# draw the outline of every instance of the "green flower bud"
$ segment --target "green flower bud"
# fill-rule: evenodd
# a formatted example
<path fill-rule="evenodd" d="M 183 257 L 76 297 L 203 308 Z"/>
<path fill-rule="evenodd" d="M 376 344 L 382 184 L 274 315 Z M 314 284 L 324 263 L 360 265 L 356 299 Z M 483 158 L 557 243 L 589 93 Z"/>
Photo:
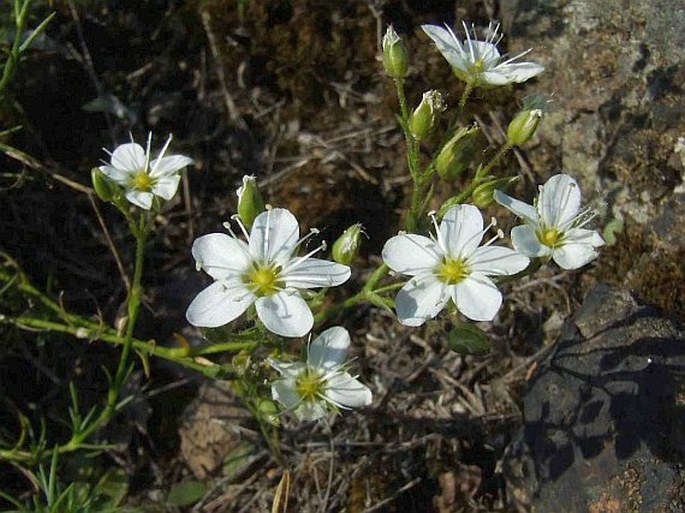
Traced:
<path fill-rule="evenodd" d="M 518 113 L 510 123 L 507 130 L 507 143 L 513 146 L 520 146 L 529 140 L 534 134 L 543 116 L 546 111 L 549 100 L 542 96 L 537 94 L 524 98 L 522 110 Z"/>
<path fill-rule="evenodd" d="M 462 355 L 474 355 L 481 356 L 487 354 L 491 348 L 491 343 L 488 335 L 477 327 L 469 323 L 464 323 L 452 329 L 448 334 L 447 339 L 447 343 L 450 349 L 455 352 Z"/>
<path fill-rule="evenodd" d="M 255 177 L 250 175 L 245 175 L 242 180 L 244 184 L 236 191 L 238 198 L 238 204 L 237 211 L 241 220 L 249 230 L 254 220 L 261 212 L 265 211 L 265 205 L 258 188 Z"/>
<path fill-rule="evenodd" d="M 278 415 L 279 411 L 278 405 L 273 401 L 269 399 L 260 398 L 257 405 L 259 411 L 268 422 L 277 427 L 280 423 Z"/>
<path fill-rule="evenodd" d="M 382 41 L 383 59 L 383 64 L 386 71 L 389 76 L 396 79 L 400 79 L 406 76 L 408 68 L 408 56 L 406 48 L 401 39 L 391 25 L 387 29 Z"/>
<path fill-rule="evenodd" d="M 91 170 L 91 178 L 93 187 L 98 197 L 103 201 L 107 202 L 111 201 L 115 194 L 116 188 L 116 184 L 112 183 L 100 169 L 96 167 Z"/>
<path fill-rule="evenodd" d="M 424 93 L 421 102 L 412 113 L 409 118 L 409 131 L 414 138 L 419 141 L 424 141 L 430 136 L 437 122 L 438 115 L 445 110 L 446 106 L 440 93 L 434 90 L 431 90 Z"/>
<path fill-rule="evenodd" d="M 334 261 L 346 265 L 350 265 L 358 255 L 362 239 L 363 228 L 360 223 L 356 223 L 345 230 L 341 236 L 335 241 L 332 247 L 332 256 Z"/>
<path fill-rule="evenodd" d="M 453 181 L 457 179 L 463 171 L 467 169 L 473 161 L 477 150 L 477 139 L 481 129 L 476 125 L 471 125 L 473 126 L 460 128 L 448 142 L 443 147 L 438 155 L 435 163 L 435 167 L 439 175 L 444 179 L 448 181 Z"/>
<path fill-rule="evenodd" d="M 513 177 L 509 177 L 491 180 L 483 183 L 477 186 L 472 193 L 471 198 L 471 203 L 480 208 L 484 208 L 490 205 L 493 201 L 493 195 L 495 190 L 503 190 L 519 180 L 520 176 L 515 176 Z"/>

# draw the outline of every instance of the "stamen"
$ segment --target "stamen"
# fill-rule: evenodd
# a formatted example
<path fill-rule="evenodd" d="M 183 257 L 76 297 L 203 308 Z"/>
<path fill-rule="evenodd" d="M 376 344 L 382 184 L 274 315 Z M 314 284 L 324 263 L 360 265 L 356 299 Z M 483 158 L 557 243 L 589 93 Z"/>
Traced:
<path fill-rule="evenodd" d="M 148 173 L 150 157 L 150 151 L 152 135 L 152 132 L 149 132 L 148 135 L 145 154 L 145 161 L 144 170 L 147 174 Z"/>
<path fill-rule="evenodd" d="M 497 223 L 496 218 L 492 217 L 490 223 L 482 231 L 475 234 L 470 238 L 468 240 L 466 244 L 468 244 L 472 241 L 477 238 L 480 240 L 489 230 L 490 228 L 495 227 Z M 500 237 L 496 237 L 485 245 L 486 246 L 490 244 Z M 502 230 L 499 230 L 498 232 L 498 233 Z"/>
<path fill-rule="evenodd" d="M 446 246 L 442 237 L 440 231 L 435 214 L 435 211 L 431 211 L 427 214 L 431 217 L 435 230 L 436 241 L 439 247 L 444 254 L 448 253 Z"/>
<path fill-rule="evenodd" d="M 234 231 L 233 231 L 231 226 L 229 222 L 225 222 L 221 224 L 229 233 L 234 239 L 238 239 L 238 238 Z"/>
<path fill-rule="evenodd" d="M 322 241 L 322 243 L 316 248 L 305 255 L 300 257 L 296 260 L 291 260 L 281 271 L 281 273 L 285 273 L 296 267 L 309 258 L 320 251 L 325 251 L 327 247 L 326 241 Z"/>
<path fill-rule="evenodd" d="M 247 230 L 239 215 L 238 214 L 234 214 L 231 218 L 233 220 L 237 223 L 246 239 L 249 241 L 249 235 Z"/>
<path fill-rule="evenodd" d="M 310 228 L 310 232 L 299 240 L 294 247 L 292 253 L 296 252 L 299 247 L 307 240 L 313 236 L 319 234 L 320 230 L 316 228 Z"/>
<path fill-rule="evenodd" d="M 562 231 L 566 231 L 571 228 L 581 228 L 587 224 L 591 221 L 597 216 L 597 212 L 590 207 L 588 207 L 582 211 L 572 220 L 564 227 Z"/>
<path fill-rule="evenodd" d="M 475 54 L 475 48 L 472 42 L 471 35 L 470 35 L 468 27 L 464 21 L 462 21 L 463 26 L 465 30 L 466 36 L 466 42 L 471 58 L 472 62 L 476 62 L 477 58 Z M 473 34 L 475 39 L 475 25 L 472 24 Z"/>
<path fill-rule="evenodd" d="M 269 242 L 270 222 L 270 218 L 272 210 L 267 204 L 267 218 L 265 232 L 263 240 L 263 255 L 265 259 L 269 260 L 268 248 L 269 250 Z"/>
<path fill-rule="evenodd" d="M 504 232 L 500 229 L 498 229 L 496 235 L 492 237 L 489 241 L 482 245 L 481 247 L 487 247 L 496 241 L 503 238 L 504 236 Z"/>
<path fill-rule="evenodd" d="M 163 147 L 159 153 L 155 162 L 155 167 L 151 170 L 151 174 L 154 174 L 156 169 L 159 165 L 165 153 L 169 146 L 172 139 L 172 134 L 169 134 L 169 135 Z M 149 149 L 148 152 L 149 154 Z"/>
<path fill-rule="evenodd" d="M 521 52 L 513 57 L 509 58 L 505 61 L 499 64 L 502 65 L 506 65 L 524 56 L 532 51 L 532 48 L 530 48 L 526 50 Z"/>

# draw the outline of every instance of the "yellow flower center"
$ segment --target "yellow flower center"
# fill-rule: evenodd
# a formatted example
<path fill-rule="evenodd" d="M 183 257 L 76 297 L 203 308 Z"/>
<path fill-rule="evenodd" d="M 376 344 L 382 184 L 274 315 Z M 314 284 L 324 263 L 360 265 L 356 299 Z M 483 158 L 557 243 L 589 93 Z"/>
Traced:
<path fill-rule="evenodd" d="M 244 275 L 243 280 L 254 293 L 258 296 L 270 296 L 277 292 L 281 287 L 278 278 L 279 271 L 278 268 L 268 267 L 258 267 L 256 266 Z"/>
<path fill-rule="evenodd" d="M 146 192 L 150 192 L 154 183 L 154 179 L 147 173 L 143 170 L 136 172 L 131 181 L 133 188 L 139 191 Z"/>
<path fill-rule="evenodd" d="M 485 64 L 482 58 L 478 59 L 474 64 L 473 62 L 472 68 L 471 68 L 474 73 L 481 73 L 483 72 L 485 68 Z"/>
<path fill-rule="evenodd" d="M 443 282 L 452 285 L 460 282 L 466 278 L 471 272 L 468 266 L 463 259 L 458 259 L 454 260 L 446 257 L 443 262 L 437 268 L 436 273 L 439 279 Z"/>
<path fill-rule="evenodd" d="M 296 392 L 301 399 L 306 402 L 315 402 L 320 400 L 320 396 L 324 391 L 324 384 L 320 377 L 319 373 L 309 370 L 307 370 L 298 377 L 296 381 Z"/>
<path fill-rule="evenodd" d="M 555 228 L 549 228 L 540 231 L 537 235 L 540 242 L 548 247 L 553 248 L 561 243 L 561 235 L 559 231 Z"/>

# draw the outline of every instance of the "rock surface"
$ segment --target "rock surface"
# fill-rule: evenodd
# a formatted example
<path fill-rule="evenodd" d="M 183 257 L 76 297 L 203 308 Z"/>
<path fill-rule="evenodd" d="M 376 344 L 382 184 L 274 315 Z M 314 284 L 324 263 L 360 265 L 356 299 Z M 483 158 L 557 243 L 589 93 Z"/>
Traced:
<path fill-rule="evenodd" d="M 591 292 L 573 320 L 566 324 L 554 349 L 540 365 L 530 381 L 524 401 L 524 425 L 507 450 L 504 467 L 510 497 L 520 511 L 567 513 L 673 513 L 685 511 L 685 332 L 670 320 L 660 317 L 654 308 L 641 305 L 625 290 L 599 285 Z"/>
<path fill-rule="evenodd" d="M 623 284 L 680 319 L 685 320 L 685 219 L 682 190 L 685 165 L 675 151 L 679 137 L 685 136 L 685 41 L 685 6 L 681 0 L 610 0 L 599 2 L 580 0 L 517 0 L 500 2 L 499 15 L 514 47 L 510 51 L 533 48 L 531 55 L 547 68 L 525 91 L 553 95 L 552 110 L 541 124 L 535 139 L 522 149 L 541 179 L 562 170 L 579 179 L 586 201 L 600 213 L 596 225 L 603 226 L 615 219 L 625 222 L 623 231 L 597 264 L 596 273 L 600 280 Z"/>

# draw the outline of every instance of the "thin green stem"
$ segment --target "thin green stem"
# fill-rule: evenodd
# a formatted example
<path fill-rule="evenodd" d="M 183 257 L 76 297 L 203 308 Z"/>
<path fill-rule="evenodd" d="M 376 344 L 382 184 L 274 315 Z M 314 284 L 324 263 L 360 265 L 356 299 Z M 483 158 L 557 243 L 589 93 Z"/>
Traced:
<path fill-rule="evenodd" d="M 475 180 L 481 180 L 482 178 L 487 176 L 490 171 L 499 161 L 512 147 L 512 145 L 506 142 L 498 151 L 491 161 L 484 167 L 479 169 L 476 174 Z"/>
<path fill-rule="evenodd" d="M 448 128 L 447 135 L 447 140 L 453 135 L 455 128 L 456 128 L 464 108 L 474 88 L 470 83 L 466 83 L 465 87 L 460 98 L 457 108 L 452 118 Z"/>
<path fill-rule="evenodd" d="M 319 322 L 330 319 L 338 315 L 344 311 L 360 303 L 368 301 L 371 296 L 387 290 L 392 290 L 387 287 L 383 287 L 378 289 L 373 289 L 381 279 L 387 275 L 390 269 L 387 265 L 383 263 L 370 275 L 363 288 L 359 292 L 345 300 L 345 301 L 315 315 L 315 321 Z"/>
<path fill-rule="evenodd" d="M 395 82 L 398 99 L 400 107 L 402 120 L 406 124 L 409 118 L 409 113 L 404 88 L 404 79 L 395 79 L 394 82 Z"/>

